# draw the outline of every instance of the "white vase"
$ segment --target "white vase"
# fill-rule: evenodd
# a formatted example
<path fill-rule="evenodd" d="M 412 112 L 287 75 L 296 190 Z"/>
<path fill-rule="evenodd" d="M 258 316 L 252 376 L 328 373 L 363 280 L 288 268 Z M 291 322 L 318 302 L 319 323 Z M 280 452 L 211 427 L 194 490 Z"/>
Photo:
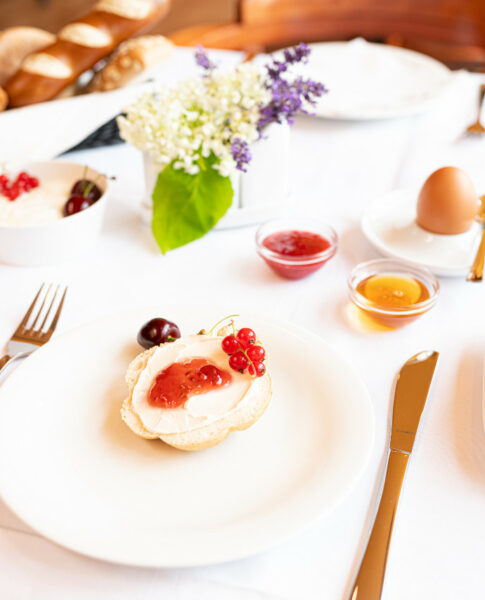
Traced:
<path fill-rule="evenodd" d="M 288 203 L 289 195 L 289 135 L 290 129 L 287 124 L 271 124 L 265 131 L 263 137 L 251 146 L 252 159 L 246 173 L 238 172 L 231 177 L 234 193 L 232 207 L 216 226 L 221 228 L 242 226 L 256 223 L 278 215 L 283 207 Z M 145 186 L 146 190 L 142 205 L 147 220 L 151 220 L 152 206 L 152 193 L 158 173 L 154 170 L 150 156 L 145 152 L 143 156 Z"/>

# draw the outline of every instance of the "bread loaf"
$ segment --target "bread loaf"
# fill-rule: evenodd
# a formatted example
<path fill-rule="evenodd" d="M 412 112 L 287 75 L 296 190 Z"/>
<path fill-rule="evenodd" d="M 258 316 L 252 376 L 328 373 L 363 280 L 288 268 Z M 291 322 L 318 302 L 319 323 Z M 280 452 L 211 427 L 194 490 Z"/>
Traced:
<path fill-rule="evenodd" d="M 0 33 L 0 86 L 3 86 L 8 79 L 18 70 L 25 57 L 53 43 L 55 39 L 55 35 L 44 30 L 32 27 L 10 27 Z"/>
<path fill-rule="evenodd" d="M 154 24 L 168 9 L 170 0 L 99 0 L 90 13 L 61 29 L 54 43 L 27 57 L 17 72 L 6 81 L 5 86 L 9 99 L 9 107 L 18 107 L 52 99 L 77 79 L 80 74 L 89 69 L 101 59 L 111 53 L 120 43 Z"/>
<path fill-rule="evenodd" d="M 144 71 L 166 59 L 173 51 L 174 45 L 163 36 L 159 35 L 137 37 L 122 43 L 107 63 L 93 78 L 88 87 L 88 91 L 108 91 L 122 87 L 138 76 Z"/>
<path fill-rule="evenodd" d="M 0 112 L 4 110 L 7 106 L 8 102 L 8 98 L 7 94 L 4 89 L 0 87 Z"/>

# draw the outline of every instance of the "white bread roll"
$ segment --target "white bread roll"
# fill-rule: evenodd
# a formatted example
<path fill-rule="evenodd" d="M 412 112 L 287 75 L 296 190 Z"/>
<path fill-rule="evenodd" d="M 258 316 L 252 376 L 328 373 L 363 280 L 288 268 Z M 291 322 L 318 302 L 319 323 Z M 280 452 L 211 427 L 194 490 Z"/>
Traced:
<path fill-rule="evenodd" d="M 88 91 L 92 92 L 99 91 L 107 91 L 123 87 L 144 71 L 166 59 L 173 53 L 174 45 L 168 39 L 160 35 L 136 37 L 121 44 L 110 58 L 107 63 L 93 78 L 89 84 Z"/>

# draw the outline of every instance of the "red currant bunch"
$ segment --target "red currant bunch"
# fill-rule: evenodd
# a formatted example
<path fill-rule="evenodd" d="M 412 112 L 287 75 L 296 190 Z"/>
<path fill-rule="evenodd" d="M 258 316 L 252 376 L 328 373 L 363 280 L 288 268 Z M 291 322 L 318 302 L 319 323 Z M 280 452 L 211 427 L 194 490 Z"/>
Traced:
<path fill-rule="evenodd" d="M 221 345 L 224 352 L 229 355 L 229 364 L 232 369 L 241 373 L 248 371 L 251 376 L 260 377 L 265 374 L 266 370 L 264 363 L 265 355 L 265 351 L 262 346 L 257 344 L 257 338 L 255 332 L 251 329 L 245 327 L 223 338 Z"/>
<path fill-rule="evenodd" d="M 19 173 L 15 179 L 11 181 L 5 174 L 0 175 L 0 193 L 10 201 L 16 200 L 20 194 L 27 192 L 39 185 L 39 181 L 37 178 L 30 175 L 27 172 L 23 171 Z"/>

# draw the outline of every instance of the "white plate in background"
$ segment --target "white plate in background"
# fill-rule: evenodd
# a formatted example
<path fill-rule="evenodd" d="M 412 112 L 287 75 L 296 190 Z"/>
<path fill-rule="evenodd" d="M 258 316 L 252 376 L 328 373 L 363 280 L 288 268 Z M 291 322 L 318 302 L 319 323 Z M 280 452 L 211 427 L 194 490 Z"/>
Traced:
<path fill-rule="evenodd" d="M 289 538 L 323 514 L 329 513 L 351 490 L 367 463 L 375 436 L 373 410 L 367 390 L 349 363 L 316 335 L 293 325 L 248 315 L 238 322 L 253 327 L 265 344 L 274 387 L 273 399 L 263 417 L 247 431 L 233 433 L 217 447 L 198 452 L 181 452 L 160 442 L 140 439 L 121 421 L 119 409 L 127 392 L 123 377 L 129 361 L 141 350 L 135 342 L 138 329 L 147 319 L 162 314 L 178 323 L 184 335 L 205 328 L 235 310 L 164 305 L 159 307 L 112 315 L 57 337 L 27 358 L 0 387 L 0 494 L 9 507 L 25 522 L 46 537 L 70 549 L 100 559 L 138 566 L 169 567 L 211 564 L 245 557 Z"/>
<path fill-rule="evenodd" d="M 360 38 L 347 42 L 327 42 L 310 45 L 312 51 L 308 63 L 301 70 L 305 75 L 323 83 L 329 91 L 318 103 L 315 110 L 317 116 L 334 119 L 364 120 L 394 118 L 416 114 L 431 108 L 446 90 L 452 79 L 452 73 L 444 64 L 423 54 L 406 49 L 382 44 L 370 43 Z"/>

